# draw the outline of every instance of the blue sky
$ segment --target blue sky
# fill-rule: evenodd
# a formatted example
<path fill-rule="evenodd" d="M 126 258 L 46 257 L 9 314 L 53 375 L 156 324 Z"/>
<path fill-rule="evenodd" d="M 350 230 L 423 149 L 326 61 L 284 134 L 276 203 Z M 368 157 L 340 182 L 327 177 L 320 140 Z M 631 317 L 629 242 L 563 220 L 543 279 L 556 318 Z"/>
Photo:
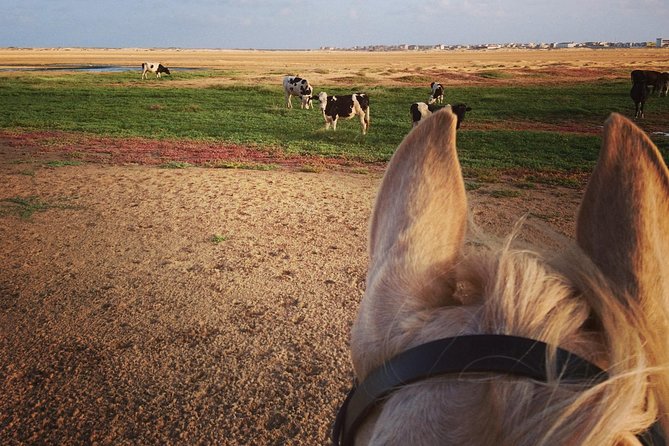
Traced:
<path fill-rule="evenodd" d="M 653 41 L 658 37 L 669 38 L 669 0 L 562 0 L 544 1 L 522 0 L 332 0 L 328 1 L 296 0 L 4 0 L 0 17 L 0 47 L 170 47 L 193 48 L 260 48 L 291 49 L 378 44 L 463 44 L 525 42 L 589 41 Z"/>

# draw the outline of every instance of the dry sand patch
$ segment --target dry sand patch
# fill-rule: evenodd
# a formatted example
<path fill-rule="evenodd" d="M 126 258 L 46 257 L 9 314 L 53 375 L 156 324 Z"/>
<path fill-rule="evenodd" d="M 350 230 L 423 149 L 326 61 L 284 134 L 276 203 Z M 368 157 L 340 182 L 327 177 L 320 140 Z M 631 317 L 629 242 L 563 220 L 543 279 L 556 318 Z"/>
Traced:
<path fill-rule="evenodd" d="M 348 346 L 349 331 L 364 289 L 368 217 L 382 173 L 354 174 L 329 170 L 316 174 L 284 170 L 266 172 L 201 168 L 169 170 L 149 166 L 96 164 L 46 168 L 36 152 L 26 158 L 19 148 L 0 143 L 0 199 L 32 196 L 52 205 L 24 220 L 14 215 L 0 216 L 0 264 L 0 383 L 0 439 L 2 443 L 199 444 L 325 444 L 333 417 L 351 379 Z M 525 238 L 556 247 L 563 241 L 550 233 L 571 234 L 579 191 L 540 187 L 501 199 L 481 189 L 470 193 L 476 220 L 487 230 L 504 234 L 524 212 L 531 211 Z M 495 183 L 487 189 L 507 189 L 509 185 Z"/>

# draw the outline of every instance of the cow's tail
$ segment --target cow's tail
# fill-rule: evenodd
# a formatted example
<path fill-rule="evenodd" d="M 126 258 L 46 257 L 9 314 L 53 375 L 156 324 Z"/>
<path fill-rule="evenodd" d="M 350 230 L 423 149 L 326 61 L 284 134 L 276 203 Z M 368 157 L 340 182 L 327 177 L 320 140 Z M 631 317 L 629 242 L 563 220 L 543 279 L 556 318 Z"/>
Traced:
<path fill-rule="evenodd" d="M 368 103 L 366 110 L 365 111 L 365 117 L 366 127 L 369 128 L 370 124 L 370 107 Z"/>

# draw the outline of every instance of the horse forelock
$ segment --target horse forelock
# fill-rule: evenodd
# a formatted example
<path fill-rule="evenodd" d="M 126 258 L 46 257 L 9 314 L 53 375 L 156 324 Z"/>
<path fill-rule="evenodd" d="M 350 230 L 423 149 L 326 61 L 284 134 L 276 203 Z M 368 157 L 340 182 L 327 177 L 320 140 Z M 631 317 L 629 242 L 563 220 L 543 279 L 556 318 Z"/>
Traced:
<path fill-rule="evenodd" d="M 549 256 L 537 251 L 515 248 L 508 243 L 497 249 L 479 249 L 464 256 L 453 271 L 444 274 L 454 277 L 453 295 L 444 298 L 445 303 L 456 299 L 460 304 L 418 308 L 407 302 L 399 314 L 388 315 L 392 320 L 377 337 L 378 345 L 371 347 L 386 359 L 400 351 L 443 337 L 471 334 L 509 334 L 535 339 L 572 351 L 600 367 L 615 370 L 618 364 L 625 373 L 593 388 L 561 384 L 559 370 L 549 374 L 549 383 L 544 383 L 498 375 L 445 376 L 413 384 L 393 394 L 362 430 L 362 436 L 370 435 L 374 424 L 373 444 L 497 444 L 501 445 L 574 444 L 637 444 L 631 432 L 650 421 L 647 398 L 649 382 L 648 362 L 639 329 L 644 323 L 641 311 L 622 304 L 619 296 L 588 258 L 577 248 L 569 248 L 560 256 Z"/>

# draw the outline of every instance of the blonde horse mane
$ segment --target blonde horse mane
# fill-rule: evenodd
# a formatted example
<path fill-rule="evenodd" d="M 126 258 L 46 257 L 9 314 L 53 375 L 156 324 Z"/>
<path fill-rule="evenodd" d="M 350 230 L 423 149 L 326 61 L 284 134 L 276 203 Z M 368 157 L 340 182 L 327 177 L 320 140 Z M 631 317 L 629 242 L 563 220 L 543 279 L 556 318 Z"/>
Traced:
<path fill-rule="evenodd" d="M 593 387 L 565 383 L 553 372 L 545 383 L 522 378 L 491 374 L 444 376 L 419 382 L 395 391 L 365 421 L 357 434 L 356 445 L 461 445 L 639 445 L 637 435 L 659 420 L 664 432 L 669 432 L 669 264 L 663 257 L 669 253 L 669 173 L 656 147 L 641 130 L 620 115 L 613 114 L 606 123 L 602 150 L 579 211 L 576 242 L 559 255 L 515 247 L 515 232 L 499 246 L 465 249 L 468 208 L 455 146 L 455 116 L 444 109 L 420 124 L 405 138 L 390 163 L 379 192 L 370 224 L 370 263 L 366 291 L 351 337 L 352 358 L 357 378 L 362 381 L 371 371 L 402 351 L 439 338 L 472 334 L 506 334 L 538 340 L 571 351 L 607 371 L 609 379 Z"/>

